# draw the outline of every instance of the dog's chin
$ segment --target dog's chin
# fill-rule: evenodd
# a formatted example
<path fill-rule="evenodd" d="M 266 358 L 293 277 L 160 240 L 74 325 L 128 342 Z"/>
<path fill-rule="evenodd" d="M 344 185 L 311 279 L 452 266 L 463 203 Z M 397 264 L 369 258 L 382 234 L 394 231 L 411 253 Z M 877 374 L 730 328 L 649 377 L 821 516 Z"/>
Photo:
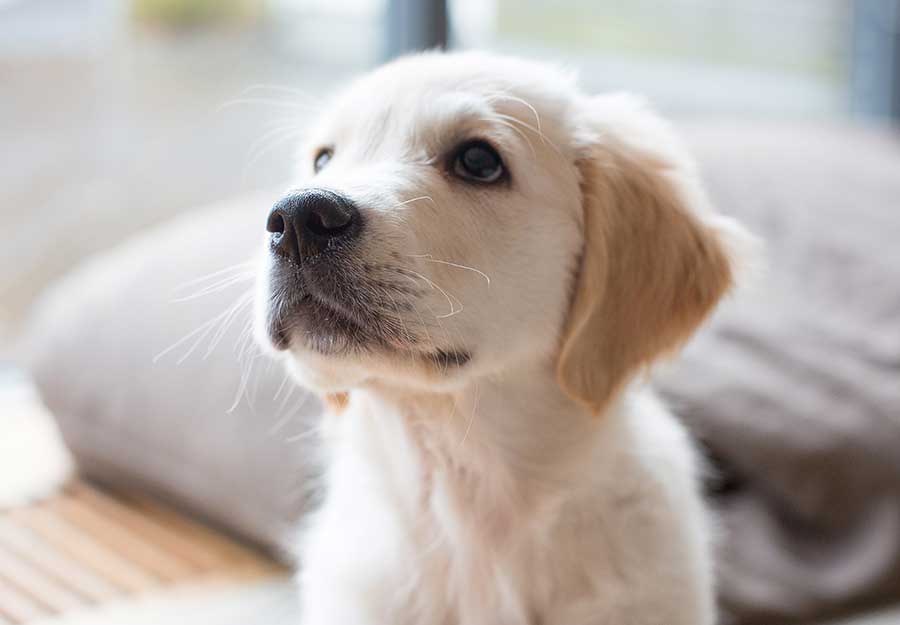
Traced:
<path fill-rule="evenodd" d="M 349 318 L 318 303 L 305 302 L 279 318 L 266 314 L 264 325 L 268 343 L 286 358 L 289 371 L 298 382 L 310 389 L 322 393 L 332 393 L 380 382 L 404 384 L 424 390 L 445 390 L 459 386 L 472 360 L 472 354 L 468 350 L 431 348 L 381 340 L 377 327 L 378 319 L 373 317 L 367 329 L 365 318 Z"/>
<path fill-rule="evenodd" d="M 287 370 L 294 379 L 303 386 L 320 394 L 342 392 L 365 385 L 371 378 L 370 373 L 366 367 L 352 358 L 334 355 L 324 355 L 313 351 L 293 348 L 288 352 L 287 363 Z"/>
<path fill-rule="evenodd" d="M 427 357 L 399 359 L 393 354 L 370 354 L 364 357 L 345 355 L 325 355 L 307 350 L 292 348 L 287 354 L 287 370 L 299 384 L 320 394 L 344 392 L 367 387 L 398 388 L 426 393 L 457 391 L 466 386 L 472 378 L 473 372 L 463 369 L 444 369 L 434 366 Z"/>
<path fill-rule="evenodd" d="M 376 348 L 379 342 L 376 338 L 379 334 L 376 320 L 368 320 L 362 315 L 344 311 L 320 301 L 309 295 L 303 295 L 293 299 L 289 305 L 284 305 L 278 310 L 270 310 L 265 316 L 265 326 L 268 340 L 276 350 L 288 350 L 301 349 L 327 356 L 332 355 L 336 356 L 350 353 L 367 351 Z"/>
<path fill-rule="evenodd" d="M 364 383 L 368 377 L 363 363 L 379 346 L 365 340 L 363 334 L 357 331 L 355 323 L 316 303 L 303 300 L 300 306 L 294 306 L 288 311 L 281 310 L 279 315 L 269 311 L 263 311 L 258 324 L 258 337 L 284 359 L 288 371 L 297 382 L 311 390 L 321 393 L 330 393 L 344 391 Z"/>
<path fill-rule="evenodd" d="M 325 351 L 310 347 L 308 342 L 292 340 L 288 349 L 283 351 L 288 363 L 288 370 L 297 381 L 313 390 L 324 393 L 346 391 L 359 387 L 374 384 L 400 385 L 424 391 L 444 391 L 457 389 L 465 382 L 472 370 L 468 366 L 472 357 L 470 353 L 444 350 L 424 351 L 377 346 L 365 350 L 347 349 Z M 313 342 L 317 346 L 323 339 L 319 338 Z"/>

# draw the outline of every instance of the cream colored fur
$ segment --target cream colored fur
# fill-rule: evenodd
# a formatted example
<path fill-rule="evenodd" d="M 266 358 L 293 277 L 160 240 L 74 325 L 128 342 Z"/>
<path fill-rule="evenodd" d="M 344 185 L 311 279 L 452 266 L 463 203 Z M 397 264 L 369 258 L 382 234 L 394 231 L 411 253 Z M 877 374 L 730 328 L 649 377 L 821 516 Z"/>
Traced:
<path fill-rule="evenodd" d="M 691 161 L 667 125 L 638 100 L 622 95 L 586 97 L 571 78 L 551 66 L 483 54 L 423 54 L 399 60 L 351 84 L 314 126 L 295 188 L 322 186 L 350 195 L 367 215 L 366 232 L 357 252 L 373 265 L 394 257 L 430 285 L 411 312 L 395 310 L 404 324 L 428 336 L 416 349 L 467 349 L 473 354 L 468 365 L 447 370 L 394 350 L 322 355 L 296 342 L 283 357 L 301 382 L 331 397 L 334 411 L 321 426 L 328 456 L 326 500 L 302 535 L 300 578 L 304 625 L 712 625 L 714 616 L 711 527 L 698 490 L 698 461 L 685 430 L 641 383 L 639 371 L 686 340 L 732 284 L 735 246 L 745 237 L 739 226 L 711 210 Z M 479 188 L 448 177 L 439 160 L 461 140 L 475 135 L 497 146 L 512 176 L 506 187 Z M 334 158 L 318 175 L 311 175 L 312 154 L 319 145 L 334 145 Z M 262 317 L 272 297 L 263 271 L 259 302 Z"/>

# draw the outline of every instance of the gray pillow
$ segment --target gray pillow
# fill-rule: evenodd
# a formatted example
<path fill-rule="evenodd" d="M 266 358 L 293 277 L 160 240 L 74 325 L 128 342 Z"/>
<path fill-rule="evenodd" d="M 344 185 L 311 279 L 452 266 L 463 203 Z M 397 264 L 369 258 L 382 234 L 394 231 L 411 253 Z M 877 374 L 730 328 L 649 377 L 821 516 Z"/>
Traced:
<path fill-rule="evenodd" d="M 845 127 L 823 128 L 810 125 L 708 124 L 696 124 L 689 133 L 718 207 L 735 215 L 766 240 L 767 272 L 757 288 L 725 308 L 657 380 L 665 395 L 706 443 L 721 470 L 714 497 L 726 535 L 720 554 L 720 593 L 727 608 L 744 623 L 777 623 L 788 619 L 807 620 L 841 612 L 855 605 L 900 599 L 900 142 L 896 133 Z"/>

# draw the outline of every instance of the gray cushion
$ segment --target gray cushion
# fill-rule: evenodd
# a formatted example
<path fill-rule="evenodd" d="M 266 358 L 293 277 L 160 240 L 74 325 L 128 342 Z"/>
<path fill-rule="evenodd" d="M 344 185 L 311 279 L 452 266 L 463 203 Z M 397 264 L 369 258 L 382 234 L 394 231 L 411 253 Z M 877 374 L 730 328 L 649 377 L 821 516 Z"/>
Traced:
<path fill-rule="evenodd" d="M 855 604 L 900 599 L 900 303 L 900 143 L 894 134 L 843 128 L 825 132 L 810 126 L 704 124 L 692 128 L 691 137 L 719 207 L 734 213 L 767 241 L 767 273 L 756 290 L 726 308 L 658 380 L 667 396 L 709 446 L 726 475 L 717 499 L 727 538 L 721 551 L 721 593 L 729 608 L 746 622 L 773 623 L 785 618 L 806 619 L 842 611 Z"/>
<path fill-rule="evenodd" d="M 775 623 L 832 614 L 860 604 L 900 597 L 900 322 L 900 144 L 890 135 L 853 129 L 787 125 L 704 123 L 684 126 L 720 209 L 740 218 L 768 241 L 769 273 L 756 292 L 728 305 L 676 364 L 660 371 L 657 379 L 666 396 L 703 439 L 720 466 L 712 496 L 730 533 L 722 548 L 721 596 L 730 617 L 741 623 Z M 268 195 L 192 213 L 82 267 L 42 301 L 32 330 L 32 363 L 44 397 L 85 471 L 98 478 L 126 485 L 143 484 L 269 547 L 282 548 L 292 524 L 309 505 L 316 463 L 308 434 L 320 409 L 316 401 L 291 384 L 282 389 L 283 373 L 258 359 L 249 378 L 248 399 L 231 406 L 241 382 L 241 331 L 250 309 L 241 309 L 207 356 L 210 334 L 188 355 L 190 339 L 153 361 L 153 357 L 224 310 L 249 283 L 177 304 L 170 300 L 211 282 L 178 289 L 192 278 L 242 262 L 258 248 Z"/>

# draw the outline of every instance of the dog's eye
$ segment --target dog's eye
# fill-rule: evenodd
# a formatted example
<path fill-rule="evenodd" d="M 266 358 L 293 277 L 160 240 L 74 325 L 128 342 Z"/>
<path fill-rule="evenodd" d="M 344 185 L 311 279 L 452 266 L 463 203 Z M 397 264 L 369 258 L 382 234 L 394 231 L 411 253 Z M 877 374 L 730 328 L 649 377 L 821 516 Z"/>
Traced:
<path fill-rule="evenodd" d="M 317 173 L 328 164 L 333 155 L 333 150 L 330 148 L 321 148 L 316 154 L 314 161 L 314 172 Z"/>
<path fill-rule="evenodd" d="M 482 141 L 473 141 L 463 145 L 457 152 L 453 166 L 454 173 L 465 179 L 483 183 L 493 183 L 500 179 L 504 172 L 504 167 L 500 156 L 492 146 Z"/>

